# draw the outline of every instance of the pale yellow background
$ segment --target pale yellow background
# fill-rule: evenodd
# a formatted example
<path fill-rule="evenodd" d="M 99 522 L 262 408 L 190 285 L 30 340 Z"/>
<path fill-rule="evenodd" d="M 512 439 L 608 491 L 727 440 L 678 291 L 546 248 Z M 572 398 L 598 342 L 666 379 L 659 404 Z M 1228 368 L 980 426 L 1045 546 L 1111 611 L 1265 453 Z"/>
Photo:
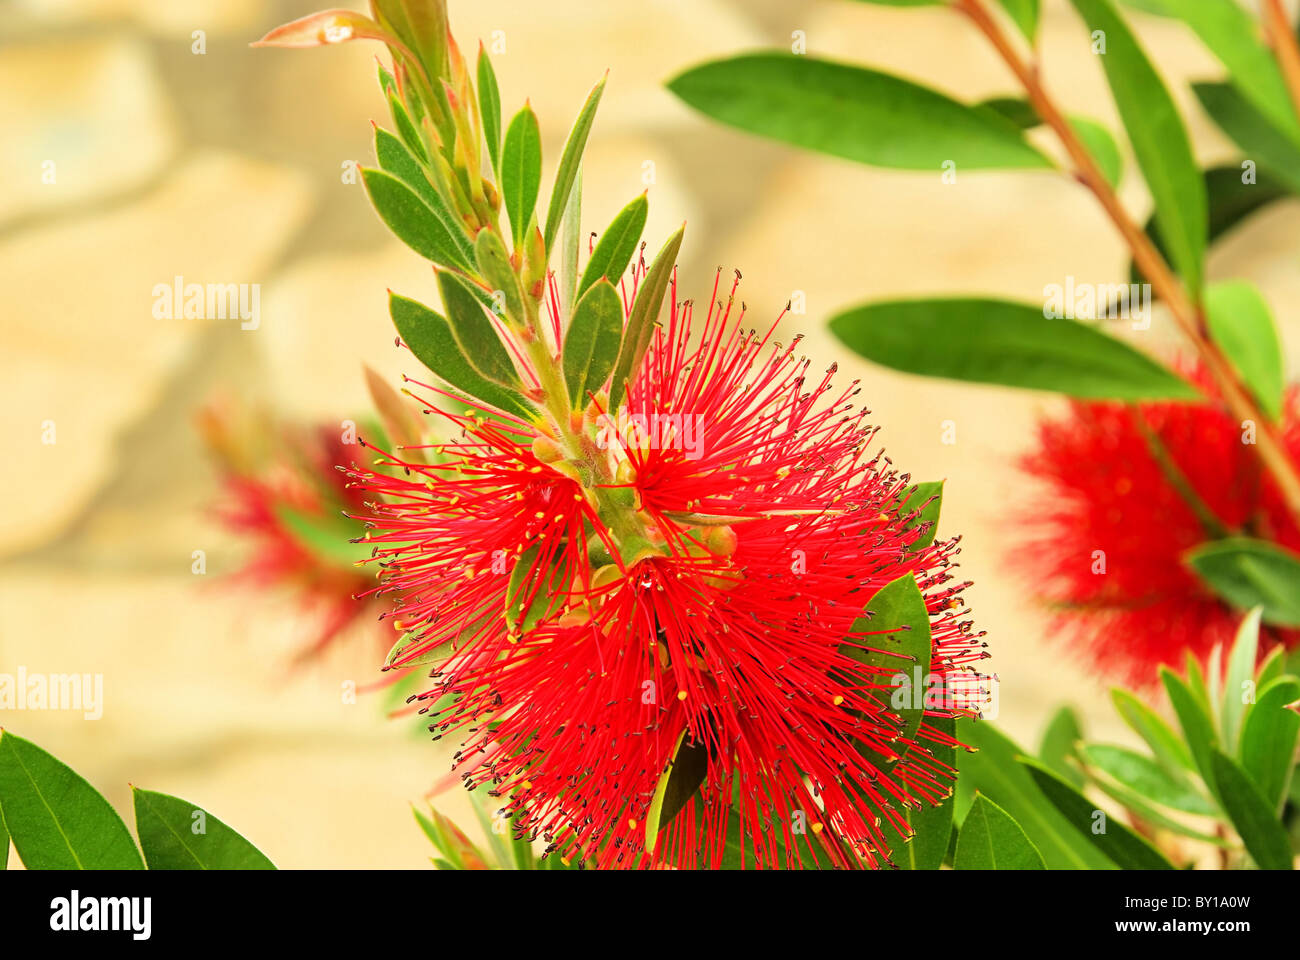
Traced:
<path fill-rule="evenodd" d="M 432 300 L 430 276 L 417 258 L 386 235 L 358 186 L 341 182 L 345 161 L 370 161 L 370 119 L 385 118 L 374 79 L 374 43 L 311 51 L 248 50 L 247 43 L 278 23 L 314 9 L 308 0 L 8 0 L 0 5 L 0 437 L 0 671 L 103 673 L 106 705 L 98 722 L 59 712 L 4 712 L 0 725 L 39 742 L 100 786 L 129 819 L 128 782 L 186 797 L 235 825 L 284 867 L 427 867 L 427 846 L 406 809 L 448 768 L 447 751 L 384 719 L 375 699 L 342 704 L 341 684 L 373 679 L 373 647 L 356 644 L 310 669 L 287 669 L 299 616 L 291 603 L 233 592 L 219 582 L 241 553 L 203 514 L 216 488 L 192 425 L 196 405 L 216 392 L 272 400 L 291 415 L 333 421 L 364 409 L 363 361 L 394 378 L 407 369 L 385 314 L 385 286 Z M 935 291 L 998 294 L 1039 302 L 1045 283 L 1117 281 L 1126 265 L 1125 251 L 1089 196 L 1064 176 L 963 173 L 949 186 L 935 173 L 882 172 L 794 151 L 711 125 L 666 94 L 662 82 L 691 63 L 760 46 L 787 47 L 802 30 L 810 53 L 880 65 L 969 99 L 1014 92 L 1011 78 L 966 21 L 942 9 L 896 10 L 838 0 L 450 0 L 455 30 L 468 52 L 501 30 L 506 52 L 494 56 L 509 113 L 530 97 L 542 121 L 549 167 L 591 83 L 612 70 L 587 161 L 586 226 L 599 230 L 654 169 L 648 237 L 652 248 L 686 219 L 683 295 L 704 296 L 716 265 L 744 271 L 743 296 L 755 321 L 773 315 L 796 290 L 806 294 L 807 313 L 791 321 L 820 365 L 838 360 L 843 378 L 858 377 L 892 459 L 919 479 L 947 478 L 942 532 L 964 534 L 961 560 L 978 626 L 987 630 L 1001 687 L 999 723 L 1032 744 L 1054 705 L 1076 703 L 1097 736 L 1120 736 L 1099 685 L 1045 635 L 1044 622 L 1006 573 L 1007 523 L 1025 489 L 1009 462 L 1027 443 L 1035 416 L 1059 402 L 1046 396 L 917 380 L 854 361 L 822 331 L 831 311 L 862 300 Z M 1261 217 L 1212 257 L 1211 274 L 1259 281 L 1276 311 L 1293 369 L 1300 349 L 1300 205 L 1289 201 Z M 1046 0 L 1041 40 L 1047 84 L 1069 110 L 1114 123 L 1114 111 L 1083 27 L 1065 2 Z M 1186 81 L 1220 75 L 1217 64 L 1179 24 L 1131 17 L 1185 110 L 1200 161 L 1227 162 L 1235 153 L 1195 104 Z M 151 289 L 179 274 L 191 282 L 261 283 L 262 328 L 241 332 L 237 321 L 154 321 Z M 1145 217 L 1150 199 L 1131 173 L 1121 192 L 1133 212 Z M 468 824 L 464 795 L 454 791 L 441 805 Z M 1159 312 L 1145 345 L 1158 348 L 1169 326 Z M 193 550 L 208 552 L 208 575 L 190 573 Z M 940 444 L 942 421 L 955 421 L 958 443 Z M 57 444 L 40 443 L 44 420 L 56 421 Z M 192 31 L 206 31 L 206 54 L 192 53 Z M 54 161 L 57 183 L 41 183 L 45 161 Z"/>

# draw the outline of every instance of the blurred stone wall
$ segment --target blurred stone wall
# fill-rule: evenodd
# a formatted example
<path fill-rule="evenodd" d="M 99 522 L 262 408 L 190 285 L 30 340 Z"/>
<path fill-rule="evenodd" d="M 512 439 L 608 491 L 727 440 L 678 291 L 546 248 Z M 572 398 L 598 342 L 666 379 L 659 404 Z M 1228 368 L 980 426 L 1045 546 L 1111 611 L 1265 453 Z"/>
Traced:
<path fill-rule="evenodd" d="M 8 448 L 0 478 L 0 671 L 103 673 L 104 717 L 37 711 L 0 713 L 0 724 L 54 752 L 100 787 L 129 819 L 128 782 L 193 799 L 246 834 L 283 867 L 422 867 L 429 851 L 407 810 L 448 767 L 447 750 L 384 716 L 376 697 L 343 703 L 342 684 L 374 680 L 374 647 L 365 636 L 306 669 L 288 666 L 303 614 L 288 600 L 250 596 L 220 582 L 242 555 L 206 514 L 216 486 L 193 425 L 197 405 L 217 394 L 271 403 L 292 416 L 337 421 L 366 409 L 362 362 L 395 379 L 412 364 L 394 348 L 384 287 L 434 300 L 432 279 L 415 256 L 388 237 L 343 167 L 370 158 L 371 118 L 382 119 L 372 43 L 298 52 L 247 48 L 266 29 L 314 9 L 310 0 L 6 0 L 0 30 L 0 423 Z M 1025 490 L 1010 464 L 1052 397 L 918 380 L 854 361 L 822 331 L 832 310 L 861 300 L 931 292 L 974 292 L 1038 300 L 1047 282 L 1112 281 L 1126 268 L 1123 247 L 1089 195 L 1065 178 L 1042 174 L 961 174 L 948 186 L 935 175 L 880 171 L 797 152 L 709 124 L 670 97 L 662 82 L 694 62 L 760 46 L 786 47 L 803 30 L 810 53 L 879 65 L 969 99 L 1015 92 L 1011 78 L 969 25 L 943 9 L 901 10 L 837 0 L 450 0 L 459 42 L 505 41 L 495 60 L 507 113 L 529 96 L 541 119 L 550 164 L 592 82 L 612 70 L 586 163 L 585 226 L 596 231 L 650 180 L 650 247 L 686 219 L 682 290 L 705 292 L 716 266 L 741 268 L 750 317 L 772 316 L 799 290 L 807 313 L 790 319 L 812 357 L 857 378 L 892 459 L 919 479 L 947 478 L 942 533 L 963 533 L 962 572 L 1001 681 L 999 722 L 1031 745 L 1055 704 L 1074 702 L 1097 735 L 1121 738 L 1099 685 L 1045 634 L 1044 619 L 1004 573 L 1006 522 Z M 1276 312 L 1293 369 L 1300 349 L 1300 205 L 1275 207 L 1214 254 L 1210 272 L 1258 281 Z M 1046 0 L 1041 41 L 1047 83 L 1069 110 L 1114 124 L 1114 107 L 1068 3 Z M 1132 19 L 1186 112 L 1201 161 L 1230 160 L 1234 150 L 1195 105 L 1185 81 L 1220 74 L 1216 63 L 1181 26 L 1136 14 Z M 261 284 L 261 327 L 242 331 L 237 320 L 154 320 L 152 289 L 173 279 Z M 1142 216 L 1150 202 L 1133 174 L 1122 194 Z M 439 802 L 458 821 L 473 823 L 457 790 Z M 207 552 L 207 576 L 191 574 L 193 550 Z M 939 442 L 944 420 L 956 422 L 958 443 Z M 1168 329 L 1158 313 L 1151 338 Z M 41 442 L 49 420 L 58 440 Z"/>

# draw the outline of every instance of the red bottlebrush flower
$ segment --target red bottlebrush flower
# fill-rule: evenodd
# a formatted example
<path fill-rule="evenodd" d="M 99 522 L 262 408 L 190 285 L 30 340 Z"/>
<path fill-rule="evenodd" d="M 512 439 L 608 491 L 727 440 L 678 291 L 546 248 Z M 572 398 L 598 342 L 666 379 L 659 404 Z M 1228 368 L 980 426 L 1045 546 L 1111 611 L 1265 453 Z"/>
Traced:
<path fill-rule="evenodd" d="M 917 544 L 923 530 L 897 514 L 909 484 L 873 446 L 875 431 L 849 403 L 857 386 L 835 391 L 831 374 L 809 378 L 810 362 L 766 333 L 742 332 L 743 312 L 714 294 L 702 329 L 692 336 L 692 304 L 677 302 L 674 279 L 669 323 L 657 330 L 617 414 L 602 415 L 603 392 L 585 413 L 582 451 L 561 450 L 549 427 L 488 410 L 465 410 L 465 401 L 434 386 L 429 409 L 462 429 L 461 440 L 438 447 L 443 463 L 391 461 L 401 469 L 352 473 L 371 494 L 368 539 L 383 570 L 379 592 L 399 597 L 396 614 L 408 635 L 394 666 L 442 653 L 426 702 L 433 731 L 463 740 L 453 764 L 467 785 L 499 796 L 519 835 L 540 836 L 563 858 L 605 867 L 718 866 L 733 802 L 743 827 L 747 863 L 772 868 L 800 863 L 797 811 L 823 845 L 810 854 L 824 865 L 880 865 L 891 856 L 878 817 L 907 834 L 899 809 L 937 801 L 949 792 L 955 771 L 932 756 L 927 745 L 954 742 L 927 721 L 911 736 L 880 695 L 897 669 L 866 665 L 845 650 L 884 650 L 887 637 L 853 628 L 869 599 L 891 580 L 914 573 L 932 614 L 933 658 L 927 666 L 945 692 L 930 717 L 975 714 L 983 677 L 970 665 L 986 655 L 967 621 L 951 568 L 957 541 Z M 655 789 L 680 740 L 708 753 L 700 805 L 686 804 L 647 853 L 644 826 Z M 553 282 L 548 301 L 555 341 L 562 338 Z M 592 463 L 614 479 L 596 483 Z"/>
<path fill-rule="evenodd" d="M 259 589 L 288 589 L 317 620 L 298 659 L 314 657 L 362 617 L 377 615 L 383 604 L 357 604 L 355 598 L 375 585 L 372 571 L 354 564 L 368 555 L 359 548 L 352 548 L 346 539 L 360 537 L 365 531 L 342 513 L 361 509 L 361 499 L 338 470 L 355 459 L 337 428 L 324 425 L 309 429 L 285 430 L 275 453 L 244 450 L 244 440 L 230 421 L 232 412 L 209 407 L 200 414 L 200 427 L 221 465 L 222 499 L 213 510 L 220 524 L 251 543 L 248 561 L 234 577 Z"/>
<path fill-rule="evenodd" d="M 1240 616 L 1220 600 L 1181 559 L 1185 551 L 1224 533 L 1238 532 L 1300 550 L 1300 534 L 1272 480 L 1243 439 L 1243 426 L 1212 398 L 1202 403 L 1123 403 L 1071 401 L 1068 413 L 1041 423 L 1036 449 L 1022 458 L 1021 468 L 1044 483 L 1043 495 L 1028 504 L 1020 541 L 1011 558 L 1032 580 L 1039 599 L 1053 608 L 1056 627 L 1100 673 L 1139 688 L 1155 683 L 1158 664 L 1180 665 L 1189 652 L 1204 663 L 1216 643 L 1230 644 Z M 1293 459 L 1300 463 L 1300 425 L 1294 388 L 1287 397 L 1283 442 Z M 1300 632 L 1265 628 L 1260 650 L 1300 641 Z M 1193 378 L 1208 391 L 1210 381 L 1198 372 Z"/>

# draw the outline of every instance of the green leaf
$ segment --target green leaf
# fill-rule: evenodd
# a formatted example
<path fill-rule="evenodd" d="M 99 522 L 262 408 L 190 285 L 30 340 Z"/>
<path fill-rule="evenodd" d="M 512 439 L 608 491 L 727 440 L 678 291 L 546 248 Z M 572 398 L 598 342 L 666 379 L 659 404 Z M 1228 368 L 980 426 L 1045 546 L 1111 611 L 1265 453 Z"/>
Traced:
<path fill-rule="evenodd" d="M 582 170 L 580 165 L 564 212 L 563 223 L 562 251 L 559 275 L 559 282 L 562 316 L 568 318 L 576 301 L 580 239 L 581 235 Z"/>
<path fill-rule="evenodd" d="M 1230 605 L 1244 611 L 1258 605 L 1263 607 L 1263 620 L 1268 623 L 1288 627 L 1300 626 L 1300 557 L 1270 542 L 1242 537 L 1233 537 L 1209 542 L 1184 553 L 1183 558 L 1207 586 Z"/>
<path fill-rule="evenodd" d="M 1272 810 L 1279 810 L 1294 772 L 1297 743 L 1300 738 L 1300 714 L 1288 707 L 1300 700 L 1300 679 L 1287 675 L 1273 680 L 1261 688 L 1243 726 L 1240 754 L 1241 764 Z"/>
<path fill-rule="evenodd" d="M 415 193 L 432 211 L 446 230 L 466 264 L 471 263 L 473 258 L 473 249 L 468 236 L 457 217 L 453 214 L 426 174 L 425 169 L 400 139 L 382 128 L 375 127 L 375 150 L 377 161 L 383 170 L 400 180 Z"/>
<path fill-rule="evenodd" d="M 1213 778 L 1212 753 L 1218 745 L 1217 735 L 1209 715 L 1187 684 L 1166 666 L 1160 666 L 1160 676 L 1196 766 L 1206 784 L 1217 798 L 1218 794 Z"/>
<path fill-rule="evenodd" d="M 1073 828 L 1043 794 L 1018 759 L 1027 753 L 987 721 L 959 720 L 957 726 L 957 739 L 979 752 L 958 751 L 959 784 L 983 794 L 1005 809 L 1021 826 L 1040 853 L 1048 869 L 1115 869 L 1115 864 Z"/>
<path fill-rule="evenodd" d="M 520 249 L 528 227 L 533 217 L 540 186 L 542 155 L 540 135 L 537 118 L 531 108 L 526 105 L 515 116 L 506 132 L 503 150 L 501 175 L 504 204 L 511 225 L 515 249 Z"/>
<path fill-rule="evenodd" d="M 871 693 L 885 708 L 903 721 L 899 737 L 904 741 L 914 739 L 924 716 L 925 683 L 930 671 L 932 648 L 929 612 L 915 577 L 908 572 L 881 587 L 866 605 L 865 616 L 855 620 L 851 629 L 855 643 L 842 645 L 839 652 L 875 669 L 875 684 L 879 689 Z M 915 666 L 920 668 L 921 684 L 914 682 Z M 907 705 L 900 707 L 892 703 L 900 695 Z M 905 754 L 906 744 L 895 744 Z"/>
<path fill-rule="evenodd" d="M 1262 608 L 1256 607 L 1247 613 L 1240 624 L 1230 653 L 1224 686 L 1220 716 L 1220 727 L 1224 749 L 1236 755 L 1242 721 L 1247 712 L 1247 697 L 1254 701 L 1254 672 L 1258 654 L 1259 631 Z"/>
<path fill-rule="evenodd" d="M 480 114 L 482 119 L 483 131 L 492 168 L 499 180 L 501 176 L 501 138 L 502 120 L 499 87 L 493 66 L 484 47 L 480 44 L 476 72 Z"/>
<path fill-rule="evenodd" d="M 1164 770 L 1178 781 L 1186 782 L 1183 771 L 1195 770 L 1196 766 L 1185 744 L 1155 712 L 1127 691 L 1112 687 L 1111 696 L 1115 707 L 1127 724 L 1145 741 Z"/>
<path fill-rule="evenodd" d="M 1254 171 L 1253 182 L 1243 183 L 1244 170 L 1236 166 L 1225 166 L 1205 170 L 1204 177 L 1209 209 L 1208 240 L 1210 245 L 1262 207 L 1288 196 L 1291 191 L 1283 181 L 1266 169 L 1259 168 Z M 1145 231 L 1162 255 L 1168 259 L 1169 254 L 1153 215 L 1146 222 Z M 1132 282 L 1141 283 L 1144 279 L 1134 263 L 1129 269 Z"/>
<path fill-rule="evenodd" d="M 999 0 L 1000 4 L 1028 41 L 1032 47 L 1035 42 L 1040 12 L 1039 7 L 1039 0 Z"/>
<path fill-rule="evenodd" d="M 743 857 L 744 869 L 752 870 L 757 868 L 755 851 L 756 837 L 752 834 L 742 835 L 740 814 L 733 806 L 728 813 L 728 822 L 719 870 L 741 870 Z M 795 851 L 799 858 L 796 869 L 811 870 L 828 868 L 828 853 L 820 848 L 814 851 L 809 834 L 795 834 Z M 788 847 L 780 831 L 774 828 L 762 836 L 764 869 L 785 868 Z"/>
<path fill-rule="evenodd" d="M 550 200 L 544 233 L 545 248 L 549 256 L 566 209 L 571 191 L 575 183 L 595 116 L 607 80 L 603 77 L 591 91 L 571 131 L 562 154 Z"/>
<path fill-rule="evenodd" d="M 1091 31 L 1103 31 L 1105 38 L 1105 55 L 1100 56 L 1112 94 L 1155 204 L 1156 215 L 1174 264 L 1194 296 L 1202 283 L 1204 253 L 1207 240 L 1207 205 L 1204 183 L 1194 158 L 1187 133 L 1174 103 L 1162 81 L 1130 31 L 1108 0 L 1071 0 Z"/>
<path fill-rule="evenodd" d="M 249 841 L 217 818 L 193 804 L 173 796 L 132 787 L 136 828 L 148 867 L 153 870 L 274 870 L 274 864 Z"/>
<path fill-rule="evenodd" d="M 704 743 L 684 743 L 687 732 L 684 728 L 678 738 L 672 758 L 658 780 L 646 820 L 646 852 L 653 851 L 662 826 L 672 822 L 675 817 L 694 797 L 707 776 L 709 751 Z"/>
<path fill-rule="evenodd" d="M 882 819 L 880 829 L 889 847 L 894 864 L 900 869 L 913 870 L 938 870 L 945 859 L 953 831 L 955 799 L 951 792 L 943 801 L 933 806 L 922 799 L 920 810 L 899 809 L 914 833 L 910 840 L 905 840 L 887 819 Z M 956 767 L 956 748 L 924 740 L 931 756 L 941 763 Z M 934 717 L 926 721 L 927 725 L 949 736 L 954 736 L 955 719 Z"/>
<path fill-rule="evenodd" d="M 519 390 L 522 385 L 518 373 L 479 298 L 466 282 L 456 275 L 446 271 L 440 271 L 437 276 L 438 287 L 452 333 L 463 357 L 483 377 L 508 389 Z"/>
<path fill-rule="evenodd" d="M 6 870 L 9 852 L 10 842 L 10 837 L 4 822 L 2 809 L 0 809 L 0 871 Z"/>
<path fill-rule="evenodd" d="M 505 601 L 505 618 L 507 628 L 513 636 L 531 632 L 537 624 L 551 617 L 563 607 L 568 597 L 568 585 L 564 577 L 564 564 L 556 562 L 546 571 L 541 568 L 542 545 L 534 544 L 523 551 L 517 559 L 512 570 Z"/>
<path fill-rule="evenodd" d="M 1294 140 L 1300 141 L 1300 126 L 1278 62 L 1266 42 L 1259 22 L 1235 0 L 1165 0 L 1164 7 L 1168 14 L 1179 18 L 1189 26 L 1229 72 L 1232 84 L 1271 124 Z"/>
<path fill-rule="evenodd" d="M 1251 856 L 1260 868 L 1272 870 L 1293 870 L 1293 857 L 1290 840 L 1285 828 L 1274 812 L 1273 807 L 1238 764 L 1217 749 L 1212 754 L 1214 776 L 1218 786 L 1223 806 Z"/>
<path fill-rule="evenodd" d="M 469 270 L 471 265 L 450 229 L 430 206 L 400 179 L 385 171 L 369 168 L 361 168 L 362 178 L 374 208 L 384 222 L 399 239 L 421 256 L 437 264 L 453 266 Z"/>
<path fill-rule="evenodd" d="M 1035 760 L 1022 758 L 1022 762 L 1039 788 L 1081 835 L 1122 869 L 1147 870 L 1173 870 L 1173 865 L 1149 843 L 1139 835 L 1101 811 L 1079 791 Z"/>
<path fill-rule="evenodd" d="M 346 568 L 354 572 L 357 565 L 372 556 L 373 546 L 367 542 L 353 543 L 352 539 L 363 535 L 364 531 L 358 524 L 336 515 L 312 515 L 294 508 L 285 503 L 277 503 L 274 507 L 275 517 L 301 547 L 327 565 Z"/>
<path fill-rule="evenodd" d="M 582 275 L 578 288 L 578 299 L 603 276 L 616 286 L 625 272 L 637 248 L 648 214 L 648 197 L 643 193 L 622 209 L 601 236 Z"/>
<path fill-rule="evenodd" d="M 395 90 L 389 90 L 387 97 L 394 124 L 402 141 L 414 156 L 418 158 L 422 163 L 429 163 L 430 159 L 422 138 L 405 107 L 398 98 Z"/>
<path fill-rule="evenodd" d="M 1282 132 L 1232 85 L 1224 83 L 1193 83 L 1192 88 L 1204 108 L 1214 121 L 1241 149 L 1245 156 L 1283 181 L 1293 193 L 1300 193 L 1300 145 Z"/>
<path fill-rule="evenodd" d="M 1103 125 L 1086 117 L 1072 116 L 1067 119 L 1076 135 L 1086 148 L 1107 182 L 1113 187 L 1119 184 L 1123 171 L 1123 162 L 1119 147 L 1112 133 Z"/>
<path fill-rule="evenodd" d="M 21 861 L 27 869 L 144 869 L 144 862 L 125 824 L 107 800 L 71 768 L 34 744 L 6 731 L 0 731 L 0 799 L 6 828 Z"/>
<path fill-rule="evenodd" d="M 1044 732 L 1038 754 L 1040 760 L 1051 770 L 1080 789 L 1084 784 L 1084 778 L 1077 768 L 1067 761 L 1077 756 L 1077 747 L 1083 736 L 1078 718 L 1073 708 L 1062 706 L 1053 716 Z"/>
<path fill-rule="evenodd" d="M 390 314 L 399 335 L 420 362 L 450 386 L 477 400 L 526 420 L 531 418 L 531 411 L 520 396 L 486 380 L 470 365 L 456 342 L 449 324 L 441 315 L 416 301 L 390 293 Z"/>
<path fill-rule="evenodd" d="M 615 414 L 619 408 L 628 383 L 636 374 L 653 335 L 684 235 L 685 223 L 664 244 L 640 284 L 629 315 L 611 385 L 609 413 Z"/>
<path fill-rule="evenodd" d="M 983 108 L 992 110 L 1009 121 L 1018 128 L 1024 130 L 1030 129 L 1041 125 L 1042 121 L 1032 104 L 1025 98 L 1007 96 L 988 98 L 977 104 L 977 108 Z"/>
<path fill-rule="evenodd" d="M 1059 392 L 1078 397 L 1116 399 L 1195 399 L 1198 395 L 1191 385 L 1130 346 L 1087 325 L 1067 319 L 1045 317 L 1045 308 L 1006 301 L 973 298 L 891 301 L 863 305 L 832 318 L 829 328 L 851 349 L 870 360 L 896 370 L 928 376 Z"/>
<path fill-rule="evenodd" d="M 1211 335 L 1246 385 L 1250 388 L 1266 414 L 1275 422 L 1281 420 L 1285 379 L 1281 347 L 1269 307 L 1257 289 L 1247 281 L 1229 281 L 1208 285 L 1205 297 L 1206 318 Z"/>
<path fill-rule="evenodd" d="M 492 298 L 495 310 L 504 310 L 505 315 L 522 327 L 526 322 L 524 303 L 524 293 L 517 274 L 511 265 L 509 253 L 500 237 L 493 228 L 483 228 L 475 239 L 475 257 L 481 275 L 493 292 Z"/>
<path fill-rule="evenodd" d="M 1136 816 L 1152 826 L 1214 846 L 1225 848 L 1234 846 L 1225 839 L 1196 830 L 1163 812 L 1164 808 L 1158 807 L 1134 791 L 1115 782 L 1099 779 L 1093 779 L 1092 784 Z"/>
<path fill-rule="evenodd" d="M 955 101 L 935 90 L 871 69 L 785 53 L 755 53 L 707 63 L 684 72 L 669 83 L 669 88 L 689 105 L 726 124 L 793 145 L 874 166 L 939 172 L 949 162 L 959 170 L 1053 167 L 1051 161 L 1029 144 L 1014 125 L 990 111 Z"/>
<path fill-rule="evenodd" d="M 943 489 L 943 481 L 920 482 L 909 488 L 898 509 L 898 517 L 905 518 L 903 528 L 921 527 L 922 534 L 908 547 L 909 551 L 918 551 L 931 544 L 935 539 L 942 505 Z"/>
<path fill-rule="evenodd" d="M 1017 822 L 1004 810 L 985 796 L 977 794 L 958 834 L 954 866 L 958 870 L 1043 870 L 1045 866 L 1042 856 Z"/>
<path fill-rule="evenodd" d="M 1214 816 L 1216 808 L 1186 782 L 1179 780 L 1150 758 L 1124 747 L 1101 744 L 1087 744 L 1080 751 L 1086 763 L 1102 771 L 1118 783 L 1143 797 L 1175 810 L 1202 816 Z"/>
<path fill-rule="evenodd" d="M 577 302 L 563 345 L 563 369 L 573 410 L 581 410 L 586 406 L 588 393 L 595 393 L 601 389 L 614 367 L 619 353 L 623 332 L 623 307 L 621 297 L 608 279 L 600 278 Z"/>

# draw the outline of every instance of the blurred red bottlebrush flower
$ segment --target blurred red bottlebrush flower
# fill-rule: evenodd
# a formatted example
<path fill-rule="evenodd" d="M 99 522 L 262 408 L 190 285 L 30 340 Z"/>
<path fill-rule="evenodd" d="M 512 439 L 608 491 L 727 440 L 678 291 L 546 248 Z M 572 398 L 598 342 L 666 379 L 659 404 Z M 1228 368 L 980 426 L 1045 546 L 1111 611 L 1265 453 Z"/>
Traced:
<path fill-rule="evenodd" d="M 944 691 L 930 717 L 976 714 L 984 678 L 971 665 L 985 656 L 949 571 L 957 540 L 911 548 L 923 532 L 897 515 L 908 485 L 881 452 L 869 452 L 876 432 L 849 403 L 857 388 L 833 390 L 831 372 L 807 381 L 810 362 L 766 333 L 742 332 L 744 310 L 714 291 L 699 339 L 692 338 L 692 303 L 677 303 L 674 279 L 669 323 L 657 329 L 616 421 L 602 421 L 604 393 L 586 410 L 583 434 L 602 447 L 615 482 L 595 485 L 540 427 L 500 413 L 463 408 L 466 402 L 430 385 L 429 409 L 462 429 L 461 440 L 437 448 L 445 463 L 392 461 L 403 470 L 354 472 L 355 483 L 383 498 L 369 505 L 368 538 L 383 569 L 379 593 L 400 597 L 395 615 L 408 633 L 394 666 L 442 653 L 425 700 L 433 732 L 464 738 L 454 764 L 469 788 L 485 787 L 502 801 L 519 834 L 542 838 L 564 859 L 605 867 L 718 866 L 733 802 L 739 811 L 748 863 L 772 868 L 802 861 L 794 840 L 802 815 L 831 865 L 880 865 L 890 857 L 877 817 L 908 833 L 898 809 L 935 802 L 950 791 L 955 771 L 929 754 L 928 744 L 954 742 L 927 722 L 911 737 L 900 736 L 903 721 L 877 697 L 898 669 L 867 666 L 844 651 L 887 647 L 880 632 L 853 630 L 872 594 L 901 575 L 916 574 L 932 617 L 934 652 L 929 668 Z M 682 740 L 708 750 L 701 805 L 687 804 L 647 853 L 644 824 L 657 781 Z M 562 340 L 554 281 L 547 300 L 554 339 Z M 646 268 L 642 261 L 623 295 L 625 311 Z"/>
<path fill-rule="evenodd" d="M 1056 627 L 1102 674 L 1141 688 L 1155 684 L 1160 663 L 1179 666 L 1189 652 L 1204 663 L 1216 643 L 1230 644 L 1240 616 L 1220 600 L 1181 559 L 1184 552 L 1215 537 L 1237 532 L 1300 550 L 1300 534 L 1275 485 L 1243 438 L 1243 427 L 1216 401 L 1199 403 L 1124 403 L 1072 401 L 1068 413 L 1040 424 L 1037 447 L 1021 459 L 1021 469 L 1044 483 L 1044 494 L 1028 505 L 1012 560 L 1032 582 L 1040 600 L 1052 608 Z M 1290 456 L 1300 463 L 1300 421 L 1297 417 L 1297 390 L 1293 388 L 1286 397 L 1283 437 Z M 1300 642 L 1300 631 L 1265 628 L 1260 649 Z M 1209 379 L 1197 372 L 1192 378 L 1208 391 Z"/>
<path fill-rule="evenodd" d="M 360 605 L 354 598 L 375 585 L 372 571 L 355 563 L 368 555 L 347 542 L 363 533 L 361 526 L 343 514 L 361 508 L 359 493 L 350 487 L 338 467 L 355 462 L 355 454 L 344 441 L 343 428 L 328 425 L 281 430 L 274 452 L 248 449 L 255 440 L 254 431 L 241 431 L 234 423 L 235 413 L 214 405 L 200 411 L 199 426 L 221 469 L 222 497 L 212 511 L 222 526 L 250 542 L 249 559 L 233 578 L 261 590 L 286 589 L 296 594 L 302 606 L 317 619 L 298 659 L 307 659 L 320 653 L 352 624 L 364 617 L 374 617 L 388 606 L 380 601 Z"/>

